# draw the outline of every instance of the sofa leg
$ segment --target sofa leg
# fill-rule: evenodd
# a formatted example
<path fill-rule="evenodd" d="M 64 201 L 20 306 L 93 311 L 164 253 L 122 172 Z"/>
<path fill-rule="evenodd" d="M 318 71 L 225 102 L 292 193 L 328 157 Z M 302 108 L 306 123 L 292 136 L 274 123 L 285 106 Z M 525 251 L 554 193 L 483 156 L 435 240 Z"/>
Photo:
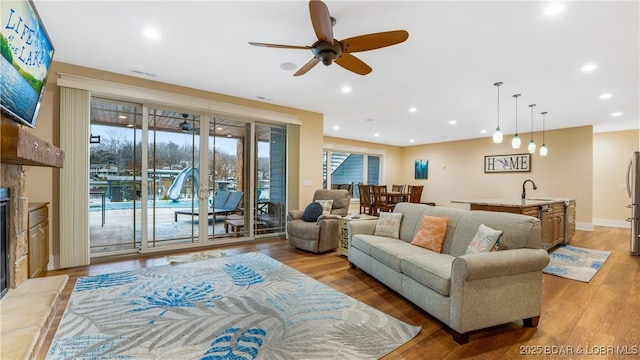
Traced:
<path fill-rule="evenodd" d="M 537 327 L 538 325 L 540 316 L 538 316 L 531 318 L 523 319 L 523 323 L 525 327 Z"/>
<path fill-rule="evenodd" d="M 462 345 L 468 343 L 469 339 L 469 333 L 460 333 L 454 330 L 452 330 L 452 336 L 453 338 L 457 343 Z"/>
<path fill-rule="evenodd" d="M 349 265 L 350 269 L 357 269 L 357 266 L 351 262 L 349 262 Z"/>

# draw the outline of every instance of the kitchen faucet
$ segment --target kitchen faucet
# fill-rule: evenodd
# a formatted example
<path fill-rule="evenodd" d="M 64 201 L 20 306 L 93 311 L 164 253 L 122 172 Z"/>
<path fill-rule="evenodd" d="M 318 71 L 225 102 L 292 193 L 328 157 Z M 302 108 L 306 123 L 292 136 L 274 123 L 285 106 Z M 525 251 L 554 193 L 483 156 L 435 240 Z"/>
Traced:
<path fill-rule="evenodd" d="M 537 186 L 536 185 L 532 180 L 528 179 L 524 181 L 522 187 L 522 193 L 521 197 L 523 201 L 524 200 L 526 199 L 526 190 L 525 186 L 527 182 L 531 182 L 533 186 L 533 190 L 537 190 Z"/>

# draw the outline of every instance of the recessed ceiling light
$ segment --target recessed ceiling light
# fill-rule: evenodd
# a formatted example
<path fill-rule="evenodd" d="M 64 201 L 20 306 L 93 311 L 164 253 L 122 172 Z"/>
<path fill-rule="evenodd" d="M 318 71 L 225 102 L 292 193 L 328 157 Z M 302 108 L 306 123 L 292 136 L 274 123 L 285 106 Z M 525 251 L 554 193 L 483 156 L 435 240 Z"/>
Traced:
<path fill-rule="evenodd" d="M 414 139 L 410 139 L 409 141 L 410 143 L 414 143 L 416 141 Z"/>
<path fill-rule="evenodd" d="M 600 95 L 600 99 L 608 99 L 612 97 L 612 94 L 608 93 L 604 93 Z"/>
<path fill-rule="evenodd" d="M 415 107 L 410 107 L 408 111 L 411 112 L 416 112 L 417 110 L 417 108 Z"/>
<path fill-rule="evenodd" d="M 229 134 L 225 137 L 230 138 L 233 136 L 230 134 Z"/>
<path fill-rule="evenodd" d="M 482 129 L 480 132 L 483 134 L 487 133 L 487 130 L 486 129 Z"/>
<path fill-rule="evenodd" d="M 343 86 L 341 90 L 343 94 L 344 93 L 346 94 L 351 92 L 351 88 L 348 86 Z"/>
<path fill-rule="evenodd" d="M 217 127 L 216 130 L 221 131 L 224 129 L 221 127 Z"/>
<path fill-rule="evenodd" d="M 593 72 L 597 67 L 597 65 L 593 63 L 586 63 L 581 69 L 582 72 Z"/>
<path fill-rule="evenodd" d="M 127 119 L 127 116 L 125 115 L 118 115 L 118 119 Z"/>
<path fill-rule="evenodd" d="M 297 65 L 293 63 L 289 62 L 285 62 L 281 64 L 280 67 L 282 70 L 289 71 L 295 70 L 297 67 Z"/>
<path fill-rule="evenodd" d="M 456 120 L 451 120 L 450 119 L 449 124 L 453 125 L 456 124 Z"/>
<path fill-rule="evenodd" d="M 564 11 L 565 7 L 566 7 L 564 3 L 561 3 L 555 2 L 546 6 L 544 13 L 547 16 L 554 16 Z"/>
<path fill-rule="evenodd" d="M 158 29 L 153 27 L 147 27 L 143 29 L 143 35 L 147 38 L 153 40 L 158 40 L 162 37 L 161 36 Z"/>
<path fill-rule="evenodd" d="M 374 137 L 378 137 L 381 135 L 378 133 L 374 133 Z"/>
<path fill-rule="evenodd" d="M 127 124 L 126 128 L 127 127 L 128 128 L 132 128 L 135 126 L 132 124 Z"/>
<path fill-rule="evenodd" d="M 339 130 L 340 128 L 340 127 L 336 125 L 337 126 L 333 126 L 333 130 Z"/>
<path fill-rule="evenodd" d="M 623 114 L 620 112 L 615 112 L 611 114 L 611 116 L 616 117 L 620 116 Z"/>

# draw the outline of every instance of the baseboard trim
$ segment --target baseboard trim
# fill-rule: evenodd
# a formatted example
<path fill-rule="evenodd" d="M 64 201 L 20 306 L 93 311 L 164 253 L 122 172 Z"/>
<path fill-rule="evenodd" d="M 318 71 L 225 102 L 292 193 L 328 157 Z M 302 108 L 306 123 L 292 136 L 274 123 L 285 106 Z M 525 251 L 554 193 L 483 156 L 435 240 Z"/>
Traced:
<path fill-rule="evenodd" d="M 615 227 L 622 228 L 630 228 L 631 223 L 624 220 L 604 219 L 597 219 L 593 218 L 593 224 L 599 226 Z"/>
<path fill-rule="evenodd" d="M 587 231 L 592 231 L 594 230 L 593 225 L 592 223 L 587 223 L 577 222 L 576 225 L 576 230 Z"/>

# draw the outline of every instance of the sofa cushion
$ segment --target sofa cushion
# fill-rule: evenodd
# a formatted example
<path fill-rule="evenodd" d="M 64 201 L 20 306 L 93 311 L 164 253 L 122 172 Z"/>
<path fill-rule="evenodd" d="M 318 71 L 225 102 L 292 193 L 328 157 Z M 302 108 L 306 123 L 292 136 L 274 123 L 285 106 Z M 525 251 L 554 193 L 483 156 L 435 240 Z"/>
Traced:
<path fill-rule="evenodd" d="M 381 212 L 379 215 L 379 219 L 376 225 L 374 235 L 388 237 L 398 239 L 400 230 L 401 222 L 403 214 L 399 213 Z"/>
<path fill-rule="evenodd" d="M 452 265 L 455 257 L 445 254 L 438 253 L 425 249 L 418 248 L 415 254 L 404 258 L 401 262 L 401 267 L 404 274 L 439 293 L 446 296 L 450 296 L 450 285 Z"/>
<path fill-rule="evenodd" d="M 500 251 L 510 249 L 516 249 L 525 247 L 532 248 L 540 248 L 541 227 L 539 219 L 530 216 L 508 213 L 484 211 L 475 210 L 477 211 L 468 211 L 460 220 L 454 234 L 454 241 L 452 241 L 450 249 L 447 253 L 453 256 L 460 256 L 464 255 L 468 246 L 476 232 L 480 224 L 484 224 L 489 227 L 503 231 L 500 241 Z"/>
<path fill-rule="evenodd" d="M 489 227 L 483 224 L 480 224 L 471 242 L 468 246 L 465 254 L 469 254 L 481 252 L 497 251 L 499 244 L 499 239 L 503 232 L 500 230 L 496 230 Z"/>
<path fill-rule="evenodd" d="M 412 244 L 440 253 L 447 229 L 448 222 L 448 218 L 444 217 L 439 217 L 424 215 L 422 218 L 419 230 L 414 237 Z"/>
<path fill-rule="evenodd" d="M 313 202 L 308 205 L 305 209 L 302 216 L 302 219 L 307 222 L 316 222 L 319 216 L 323 214 L 323 209 L 321 205 L 317 202 Z"/>
<path fill-rule="evenodd" d="M 318 203 L 322 206 L 323 212 L 322 210 L 322 215 L 327 215 L 331 213 L 332 208 L 333 204 L 333 200 L 316 200 L 314 201 Z"/>
<path fill-rule="evenodd" d="M 403 241 L 389 238 L 385 238 L 391 241 L 383 241 L 371 243 L 371 256 L 376 260 L 390 268 L 398 272 L 401 272 L 401 260 L 416 253 L 416 247 Z"/>
<path fill-rule="evenodd" d="M 372 235 L 362 234 L 356 234 L 351 238 L 350 243 L 350 247 L 353 247 L 361 251 L 367 255 L 371 256 L 371 252 L 372 244 L 374 244 L 386 242 L 395 243 L 397 240 L 391 238 Z"/>

